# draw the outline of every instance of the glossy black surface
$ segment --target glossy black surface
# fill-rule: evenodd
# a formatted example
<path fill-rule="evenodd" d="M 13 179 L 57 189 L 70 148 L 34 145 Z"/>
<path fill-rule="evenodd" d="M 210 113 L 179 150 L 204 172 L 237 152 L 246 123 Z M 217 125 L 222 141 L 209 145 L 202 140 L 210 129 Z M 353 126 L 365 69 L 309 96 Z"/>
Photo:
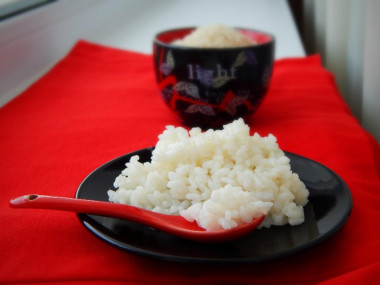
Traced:
<path fill-rule="evenodd" d="M 256 230 L 249 235 L 233 242 L 216 244 L 205 244 L 184 240 L 142 225 L 117 219 L 81 214 L 77 215 L 86 228 L 103 240 L 123 250 L 142 255 L 171 261 L 192 262 L 239 263 L 250 262 L 261 262 L 293 254 L 324 241 L 338 231 L 346 223 L 352 208 L 352 200 L 350 191 L 344 181 L 330 169 L 312 160 L 290 153 L 285 154 L 290 158 L 292 170 L 297 173 L 310 191 L 309 202 L 305 208 L 305 222 L 297 226 L 285 226 Z M 82 183 L 75 194 L 77 198 L 108 201 L 107 190 L 113 189 L 112 185 L 115 179 L 125 167 L 125 163 L 135 154 L 140 155 L 140 161 L 150 161 L 152 147 L 122 156 L 103 165 L 90 174 Z"/>

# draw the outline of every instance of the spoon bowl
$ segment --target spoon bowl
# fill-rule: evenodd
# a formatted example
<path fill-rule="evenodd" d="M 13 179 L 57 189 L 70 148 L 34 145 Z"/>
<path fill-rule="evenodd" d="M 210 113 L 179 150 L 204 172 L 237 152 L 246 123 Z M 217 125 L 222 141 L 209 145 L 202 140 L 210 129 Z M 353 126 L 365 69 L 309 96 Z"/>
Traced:
<path fill-rule="evenodd" d="M 13 208 L 24 208 L 47 209 L 69 211 L 73 212 L 103 216 L 118 218 L 136 222 L 149 226 L 168 233 L 186 239 L 201 242 L 225 242 L 237 239 L 248 234 L 258 227 L 265 217 L 265 215 L 255 218 L 249 223 L 243 224 L 233 228 L 213 231 L 208 231 L 198 226 L 196 222 L 190 222 L 181 216 L 173 215 L 167 215 L 128 205 L 92 200 L 91 200 L 30 194 L 26 195 L 10 200 L 9 205 Z"/>

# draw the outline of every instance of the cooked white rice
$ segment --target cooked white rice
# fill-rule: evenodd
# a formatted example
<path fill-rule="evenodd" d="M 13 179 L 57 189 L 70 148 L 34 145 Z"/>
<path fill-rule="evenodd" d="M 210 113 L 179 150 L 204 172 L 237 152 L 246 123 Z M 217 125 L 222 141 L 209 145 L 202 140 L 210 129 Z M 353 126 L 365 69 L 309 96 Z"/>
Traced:
<path fill-rule="evenodd" d="M 173 44 L 181 46 L 193 47 L 210 48 L 217 48 L 238 47 L 255 45 L 257 43 L 244 35 L 237 30 L 233 28 L 220 24 L 214 24 L 209 26 L 197 28 L 188 35 L 182 39 L 173 41 Z"/>
<path fill-rule="evenodd" d="M 183 128 L 170 126 L 159 136 L 159 140 L 152 154 L 151 162 L 139 163 L 139 156 L 134 156 L 126 163 L 126 167 L 113 183 L 116 191 L 108 190 L 109 200 L 116 203 L 128 204 L 166 214 L 181 215 L 190 221 L 196 221 L 202 227 L 208 230 L 228 229 L 249 221 L 266 213 L 266 217 L 261 226 L 282 225 L 286 224 L 295 225 L 302 223 L 304 219 L 303 207 L 308 201 L 308 191 L 296 173 L 292 173 L 288 159 L 280 149 L 273 134 L 263 137 L 256 133 L 251 137 L 249 128 L 241 118 L 229 124 L 225 125 L 222 130 L 209 130 L 203 133 L 200 128 L 193 128 L 189 132 Z"/>

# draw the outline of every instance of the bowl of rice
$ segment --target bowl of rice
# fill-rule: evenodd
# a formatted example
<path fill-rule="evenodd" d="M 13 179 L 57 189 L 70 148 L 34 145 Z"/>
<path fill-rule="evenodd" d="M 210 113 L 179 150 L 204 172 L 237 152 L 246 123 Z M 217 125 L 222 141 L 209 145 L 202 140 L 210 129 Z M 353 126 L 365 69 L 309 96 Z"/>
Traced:
<path fill-rule="evenodd" d="M 275 40 L 273 36 L 267 33 L 255 30 L 242 28 L 234 28 L 218 24 L 204 27 L 197 27 L 182 28 L 164 31 L 155 36 L 153 44 L 153 52 L 156 78 L 160 95 L 163 100 L 176 115 L 183 124 L 190 127 L 199 127 L 205 130 L 211 128 L 216 129 L 239 118 L 248 119 L 258 108 L 268 90 L 273 68 Z"/>

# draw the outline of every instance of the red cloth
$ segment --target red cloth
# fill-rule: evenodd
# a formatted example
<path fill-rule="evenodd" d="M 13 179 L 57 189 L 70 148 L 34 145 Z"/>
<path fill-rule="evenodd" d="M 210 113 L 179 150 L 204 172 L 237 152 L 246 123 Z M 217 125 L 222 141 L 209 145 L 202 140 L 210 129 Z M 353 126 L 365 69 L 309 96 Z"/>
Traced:
<path fill-rule="evenodd" d="M 78 282 L 96 284 L 211 284 L 230 282 L 234 284 L 361 284 L 379 284 L 380 256 L 380 210 L 379 147 L 375 140 L 361 128 L 340 97 L 332 75 L 322 67 L 318 56 L 280 60 L 275 63 L 273 80 L 267 97 L 250 122 L 252 130 L 264 135 L 271 133 L 277 137 L 281 148 L 313 159 L 329 167 L 345 180 L 352 192 L 354 205 L 351 217 L 341 231 L 322 244 L 286 258 L 260 264 L 247 264 L 239 266 L 225 266 L 190 264 L 178 264 L 140 257 L 118 250 L 95 237 L 84 228 L 73 213 L 42 210 L 16 210 L 8 207 L 8 202 L 12 197 L 33 193 L 72 197 L 81 181 L 93 170 L 111 159 L 131 151 L 154 145 L 167 124 L 179 125 L 174 116 L 162 102 L 156 87 L 151 56 L 104 47 L 82 41 L 77 44 L 70 53 L 47 74 L 22 94 L 0 109 L 0 188 L 2 192 L 0 208 L 1 233 L 0 240 L 0 283 L 42 283 L 69 284 Z"/>

